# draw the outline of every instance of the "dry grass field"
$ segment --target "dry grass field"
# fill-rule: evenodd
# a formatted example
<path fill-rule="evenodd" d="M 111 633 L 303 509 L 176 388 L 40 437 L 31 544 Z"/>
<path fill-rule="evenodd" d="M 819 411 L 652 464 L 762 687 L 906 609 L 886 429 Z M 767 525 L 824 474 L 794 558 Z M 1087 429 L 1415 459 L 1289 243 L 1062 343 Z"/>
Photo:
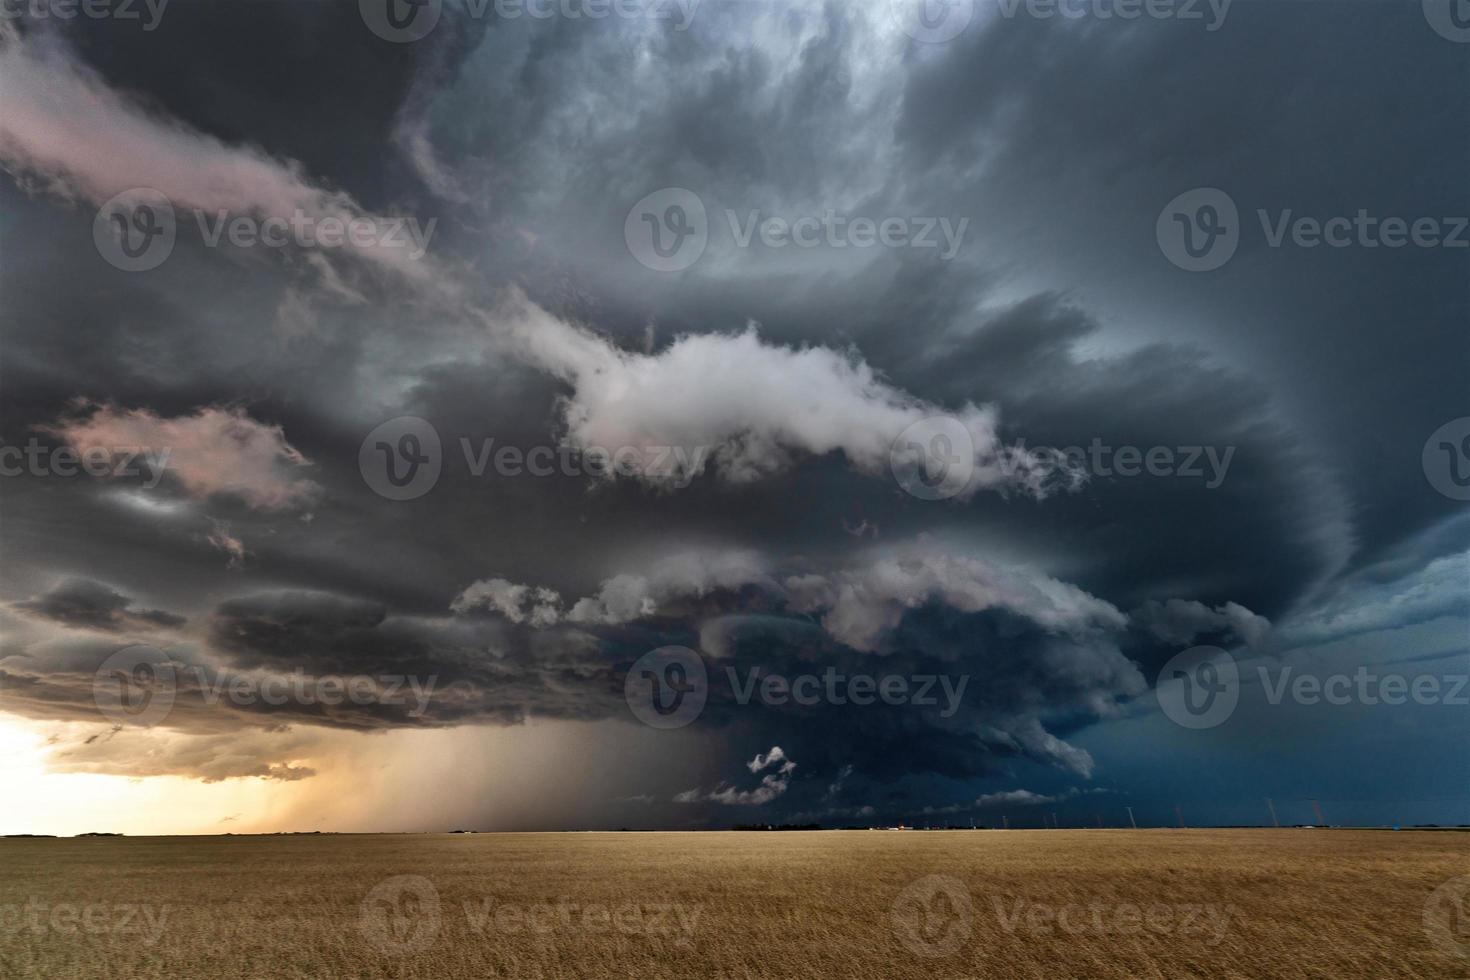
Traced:
<path fill-rule="evenodd" d="M 1457 918 L 1442 935 L 1425 926 L 1425 910 L 1436 887 L 1470 871 L 1470 834 L 1309 830 L 895 832 L 217 837 L 0 840 L 0 977 L 78 980 L 352 978 L 451 980 L 598 978 L 842 978 L 846 980 L 1111 977 L 1470 977 L 1469 936 Z"/>

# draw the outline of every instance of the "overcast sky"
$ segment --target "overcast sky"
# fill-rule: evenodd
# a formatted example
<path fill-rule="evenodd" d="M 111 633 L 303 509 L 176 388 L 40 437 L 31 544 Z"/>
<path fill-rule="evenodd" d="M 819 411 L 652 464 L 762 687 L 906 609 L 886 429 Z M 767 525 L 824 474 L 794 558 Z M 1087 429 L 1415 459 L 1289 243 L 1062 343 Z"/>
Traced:
<path fill-rule="evenodd" d="M 0 737 L 17 803 L 1 832 L 721 827 L 739 823 L 1111 823 L 1244 823 L 1318 821 L 1382 823 L 1470 821 L 1470 418 L 1470 36 L 1445 2 L 1062 3 L 777 0 L 303 3 L 175 1 L 64 19 L 51 4 L 0 22 L 0 466 Z M 151 691 L 108 703 L 113 668 L 152 663 Z M 358 697 L 322 696 L 320 679 L 371 680 Z"/>

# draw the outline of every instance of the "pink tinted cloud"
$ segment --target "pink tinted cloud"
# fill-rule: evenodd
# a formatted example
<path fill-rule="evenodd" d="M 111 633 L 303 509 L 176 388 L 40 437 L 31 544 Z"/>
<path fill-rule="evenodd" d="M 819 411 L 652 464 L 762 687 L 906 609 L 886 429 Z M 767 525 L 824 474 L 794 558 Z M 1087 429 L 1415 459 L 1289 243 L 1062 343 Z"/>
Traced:
<path fill-rule="evenodd" d="M 191 496 L 203 499 L 220 493 L 237 496 L 254 509 L 277 510 L 308 502 L 321 488 L 297 473 L 312 463 L 286 440 L 282 427 L 255 421 L 240 407 L 201 407 L 192 414 L 166 419 L 146 409 L 121 409 L 112 405 L 84 405 L 81 414 L 63 419 L 42 430 L 69 443 L 79 454 L 98 446 L 114 453 L 145 450 L 165 456 L 164 466 Z"/>

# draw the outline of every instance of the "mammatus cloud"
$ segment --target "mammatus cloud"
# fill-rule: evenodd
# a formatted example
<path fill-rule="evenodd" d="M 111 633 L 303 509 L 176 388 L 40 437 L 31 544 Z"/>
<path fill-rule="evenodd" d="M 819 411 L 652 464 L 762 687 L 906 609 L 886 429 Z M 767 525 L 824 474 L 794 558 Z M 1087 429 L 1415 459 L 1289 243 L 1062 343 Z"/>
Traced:
<path fill-rule="evenodd" d="M 147 409 L 122 409 L 109 404 L 82 404 L 78 413 L 43 428 L 45 432 L 64 440 L 80 453 L 99 447 L 114 454 L 134 449 L 164 455 L 165 467 L 191 496 L 201 499 L 222 493 L 237 496 L 254 509 L 277 510 L 310 501 L 320 488 L 296 472 L 312 464 L 286 440 L 282 427 L 254 421 L 241 407 L 202 407 L 190 415 L 164 418 Z"/>
<path fill-rule="evenodd" d="M 727 783 L 721 783 L 713 790 L 704 792 L 697 788 L 678 793 L 673 799 L 676 803 L 714 802 L 727 805 L 754 806 L 766 804 L 785 793 L 797 764 L 787 758 L 780 746 L 774 746 L 766 754 L 759 754 L 746 765 L 751 773 L 759 773 L 775 766 L 774 771 L 763 776 L 760 785 L 754 789 L 742 791 Z"/>

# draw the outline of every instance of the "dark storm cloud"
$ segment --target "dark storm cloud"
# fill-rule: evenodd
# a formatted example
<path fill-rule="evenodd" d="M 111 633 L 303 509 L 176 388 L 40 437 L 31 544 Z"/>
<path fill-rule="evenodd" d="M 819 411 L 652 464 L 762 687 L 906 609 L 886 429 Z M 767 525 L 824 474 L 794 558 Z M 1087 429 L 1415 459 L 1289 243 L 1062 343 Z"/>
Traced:
<path fill-rule="evenodd" d="M 1251 228 L 1256 207 L 1316 215 L 1470 213 L 1464 183 L 1464 52 L 1427 29 L 1413 4 L 1237 4 L 1219 32 L 1184 24 L 981 19 L 948 45 L 910 43 L 878 8 L 830 3 L 704 4 L 686 32 L 656 22 L 472 19 L 452 4 L 429 40 L 389 45 L 363 28 L 355 4 L 174 4 L 155 33 L 80 18 L 64 29 L 77 61 L 147 112 L 115 112 L 88 158 L 104 159 L 132 133 L 185 132 L 186 159 L 253 164 L 308 205 L 350 196 L 352 212 L 442 219 L 426 260 L 405 272 L 368 257 L 207 249 L 188 228 L 165 265 L 141 276 L 109 267 L 91 246 L 92 200 L 47 186 L 58 175 L 6 157 L 6 312 L 0 410 L 7 445 L 58 424 L 78 397 L 171 421 L 236 412 L 301 455 L 312 501 L 274 513 L 229 494 L 186 494 L 172 478 L 148 496 L 111 480 L 6 477 L 1 583 L 18 619 L 119 635 L 184 624 L 132 604 L 125 592 L 189 617 L 187 645 L 171 651 L 220 679 L 255 671 L 434 676 L 439 686 L 419 717 L 396 705 L 210 705 L 190 681 L 170 722 L 201 739 L 277 725 L 377 728 L 626 717 L 621 675 L 646 650 L 677 642 L 709 653 L 714 687 L 705 724 L 725 738 L 724 779 L 777 744 L 799 765 L 773 808 L 857 810 L 883 787 L 914 807 L 977 796 L 952 784 L 1035 772 L 1072 780 L 1096 768 L 1073 736 L 1129 711 L 1180 643 L 1259 640 L 1262 616 L 1285 634 L 1269 650 L 1465 613 L 1450 563 L 1467 539 L 1418 465 L 1425 436 L 1464 409 L 1465 252 L 1269 249 L 1254 232 L 1216 274 L 1184 274 L 1161 256 L 1152 229 L 1163 204 L 1191 186 L 1224 187 Z M 950 415 L 993 402 L 1005 445 L 1230 451 L 1220 477 L 1097 472 L 1068 494 L 980 493 L 964 501 L 922 501 L 903 493 L 837 418 L 817 432 L 795 393 L 830 392 L 826 373 L 782 374 L 803 348 L 833 350 L 903 396 Z M 723 434 L 712 384 L 682 393 L 667 360 L 681 336 L 735 335 L 755 321 L 760 344 L 707 344 L 724 376 L 748 378 L 784 424 L 760 480 L 734 483 L 713 466 L 681 490 L 558 472 L 546 477 L 471 474 L 484 440 L 524 448 L 696 420 Z M 883 591 L 866 551 L 881 545 L 984 560 L 1041 575 L 1118 610 L 1119 621 L 1072 636 L 1004 605 L 976 610 L 953 590 Z M 737 704 L 723 667 L 788 674 L 828 667 L 971 676 L 962 712 Z M 738 248 L 726 217 L 822 215 L 969 217 L 968 234 L 952 262 L 919 250 Z M 90 672 L 114 649 L 65 632 L 6 641 L 10 709 L 37 718 L 95 719 Z M 709 251 L 678 275 L 644 269 L 623 244 L 623 223 L 633 202 L 667 185 L 693 189 L 708 208 Z M 379 422 L 408 413 L 430 420 L 444 442 L 443 476 L 427 497 L 398 503 L 374 495 L 357 467 L 361 441 Z M 650 571 L 664 554 L 695 548 L 751 551 L 770 578 L 672 593 Z M 496 335 L 502 288 L 514 283 L 551 316 L 532 335 L 588 356 L 585 375 Z M 450 613 L 467 586 L 491 580 L 559 593 L 558 623 L 540 627 L 486 605 Z M 229 756 L 223 739 L 156 770 L 294 779 L 277 745 Z M 612 614 L 627 597 L 652 600 L 656 613 Z M 657 375 L 656 398 L 635 399 L 637 379 Z M 596 377 L 629 384 L 599 400 Z M 604 348 L 563 327 L 586 322 Z M 224 527 L 239 558 L 210 543 Z M 113 586 L 49 584 L 70 575 Z M 822 799 L 848 766 L 847 789 Z"/>
<path fill-rule="evenodd" d="M 181 627 L 186 621 L 185 617 L 162 611 L 134 607 L 130 598 L 100 583 L 83 579 L 69 579 L 59 583 L 49 591 L 35 598 L 14 603 L 13 607 L 23 613 L 74 628 L 107 632 L 117 632 L 134 629 Z"/>

